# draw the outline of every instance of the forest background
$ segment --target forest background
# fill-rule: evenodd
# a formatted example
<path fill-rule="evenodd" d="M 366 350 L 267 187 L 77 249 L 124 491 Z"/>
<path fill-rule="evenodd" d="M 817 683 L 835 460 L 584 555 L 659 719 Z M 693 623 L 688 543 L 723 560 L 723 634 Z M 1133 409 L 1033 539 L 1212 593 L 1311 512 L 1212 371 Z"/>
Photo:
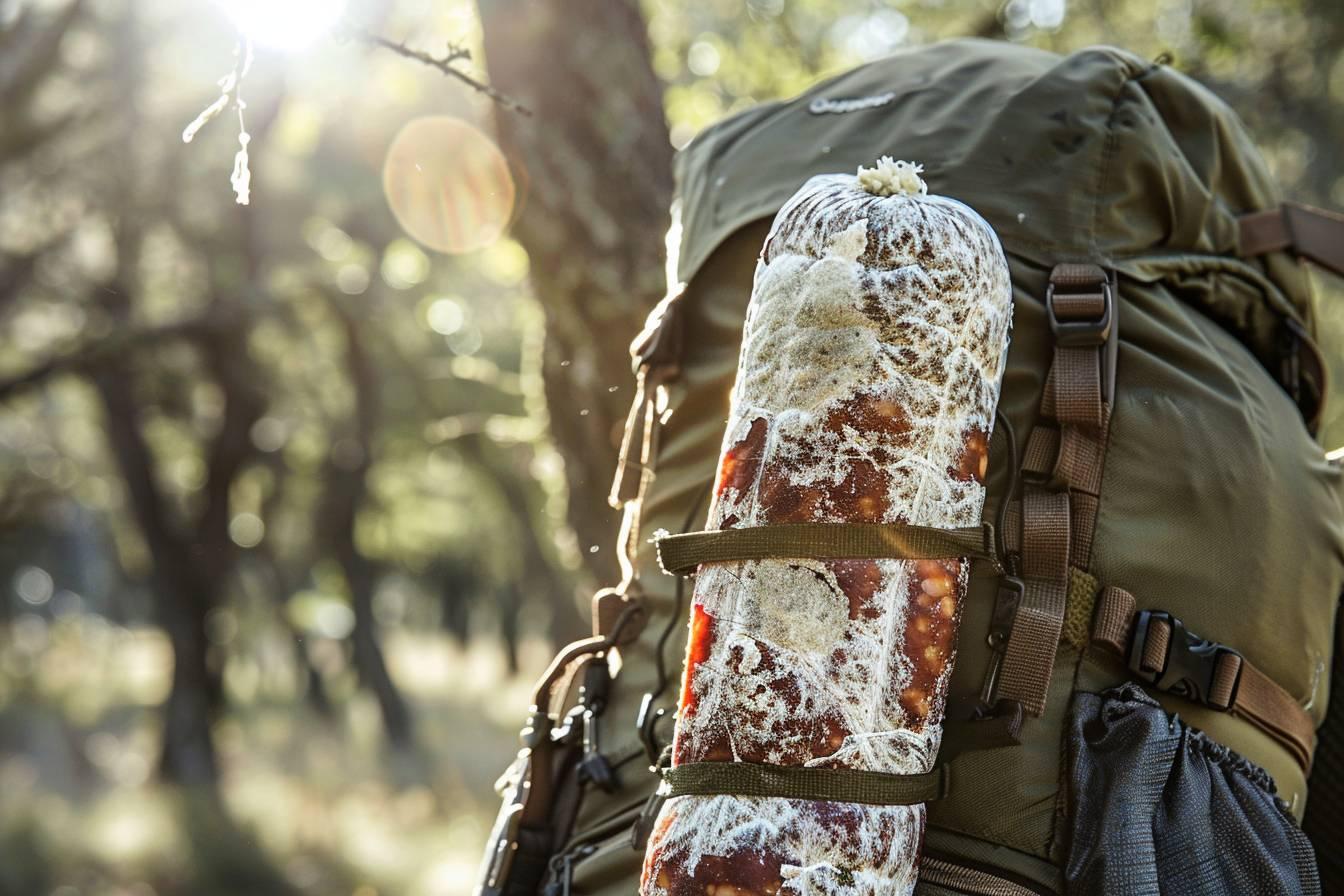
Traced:
<path fill-rule="evenodd" d="M 758 102 L 791 96 L 823 76 L 902 48 L 960 35 L 1016 41 L 1063 52 L 1107 42 L 1171 63 L 1214 89 L 1244 117 L 1289 197 L 1344 207 L 1344 18 L 1334 0 L 907 0 L 642 0 L 349 0 L 0 0 L 0 894 L 70 896 L 467 894 L 496 799 L 489 785 L 514 753 L 529 684 L 559 642 L 584 634 L 590 594 L 617 579 L 609 481 L 633 383 L 626 346 L 664 290 L 671 156 L 707 124 Z M 1322 318 L 1340 360 L 1344 320 L 1333 283 L 1321 283 Z M 219 98 L 218 113 L 184 146 L 183 130 Z M 1344 442 L 1339 406 L 1330 408 L 1324 442 Z"/>

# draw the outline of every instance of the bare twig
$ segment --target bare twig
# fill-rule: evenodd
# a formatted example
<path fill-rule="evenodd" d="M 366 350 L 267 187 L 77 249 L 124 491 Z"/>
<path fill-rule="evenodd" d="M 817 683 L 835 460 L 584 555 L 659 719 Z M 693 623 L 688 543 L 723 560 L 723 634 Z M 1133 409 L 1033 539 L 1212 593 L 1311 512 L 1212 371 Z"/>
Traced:
<path fill-rule="evenodd" d="M 456 66 L 457 62 L 470 59 L 470 51 L 458 45 L 449 44 L 445 56 L 435 57 L 426 52 L 409 48 L 404 42 L 393 41 L 367 29 L 355 28 L 350 31 L 353 36 L 369 45 L 386 49 L 401 56 L 429 66 L 481 93 L 505 108 L 525 116 L 532 116 L 532 111 L 520 103 L 489 85 L 474 78 Z"/>

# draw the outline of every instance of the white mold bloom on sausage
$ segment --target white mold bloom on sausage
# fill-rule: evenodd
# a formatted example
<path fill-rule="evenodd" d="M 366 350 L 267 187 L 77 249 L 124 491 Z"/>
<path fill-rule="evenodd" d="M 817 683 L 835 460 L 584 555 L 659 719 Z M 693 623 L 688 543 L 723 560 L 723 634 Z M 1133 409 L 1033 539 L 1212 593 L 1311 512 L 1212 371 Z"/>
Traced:
<path fill-rule="evenodd" d="M 961 202 L 927 194 L 917 166 L 885 159 L 856 175 L 822 175 L 810 179 L 777 215 L 757 266 L 708 528 L 728 528 L 810 521 L 900 522 L 948 528 L 980 523 L 990 434 L 1005 357 L 1011 313 L 1010 276 L 997 238 L 984 220 Z M 696 577 L 687 663 L 674 743 L 674 762 L 749 762 L 913 774 L 930 770 L 937 751 L 968 564 L 960 561 L 824 560 L 803 558 L 706 565 Z M 718 795 L 674 797 L 665 804 L 650 841 L 640 891 L 647 896 L 779 894 L 902 894 L 913 889 L 925 808 Z"/>

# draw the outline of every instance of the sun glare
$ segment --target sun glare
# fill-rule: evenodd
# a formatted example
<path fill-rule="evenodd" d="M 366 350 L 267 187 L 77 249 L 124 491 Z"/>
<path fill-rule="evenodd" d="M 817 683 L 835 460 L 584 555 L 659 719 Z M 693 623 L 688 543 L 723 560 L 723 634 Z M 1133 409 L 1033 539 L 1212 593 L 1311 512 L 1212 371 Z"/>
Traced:
<path fill-rule="evenodd" d="M 341 18 L 345 7 L 345 0 L 217 0 L 241 32 L 257 45 L 282 50 L 294 50 L 303 49 L 331 31 Z"/>
<path fill-rule="evenodd" d="M 493 243 L 506 229 L 515 207 L 516 188 L 506 159 L 492 139 L 470 123 L 450 116 L 426 116 L 408 122 L 393 140 L 385 158 L 383 174 L 384 194 L 397 221 L 409 235 L 431 249 L 448 254 L 466 253 Z"/>

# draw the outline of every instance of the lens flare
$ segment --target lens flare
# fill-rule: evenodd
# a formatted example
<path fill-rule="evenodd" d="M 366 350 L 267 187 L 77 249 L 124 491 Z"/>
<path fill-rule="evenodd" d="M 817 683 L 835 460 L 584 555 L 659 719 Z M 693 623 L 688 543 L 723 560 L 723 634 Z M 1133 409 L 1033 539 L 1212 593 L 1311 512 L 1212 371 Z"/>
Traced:
<path fill-rule="evenodd" d="M 345 9 L 345 0 L 217 0 L 239 30 L 257 45 L 280 50 L 297 50 L 305 48 L 332 30 L 339 21 Z"/>
<path fill-rule="evenodd" d="M 449 116 L 428 116 L 411 121 L 395 136 L 385 158 L 383 173 L 384 192 L 395 218 L 408 234 L 427 247 L 448 254 L 465 253 L 490 244 L 503 233 L 513 212 L 516 189 L 505 158 L 492 139 L 468 122 Z"/>

